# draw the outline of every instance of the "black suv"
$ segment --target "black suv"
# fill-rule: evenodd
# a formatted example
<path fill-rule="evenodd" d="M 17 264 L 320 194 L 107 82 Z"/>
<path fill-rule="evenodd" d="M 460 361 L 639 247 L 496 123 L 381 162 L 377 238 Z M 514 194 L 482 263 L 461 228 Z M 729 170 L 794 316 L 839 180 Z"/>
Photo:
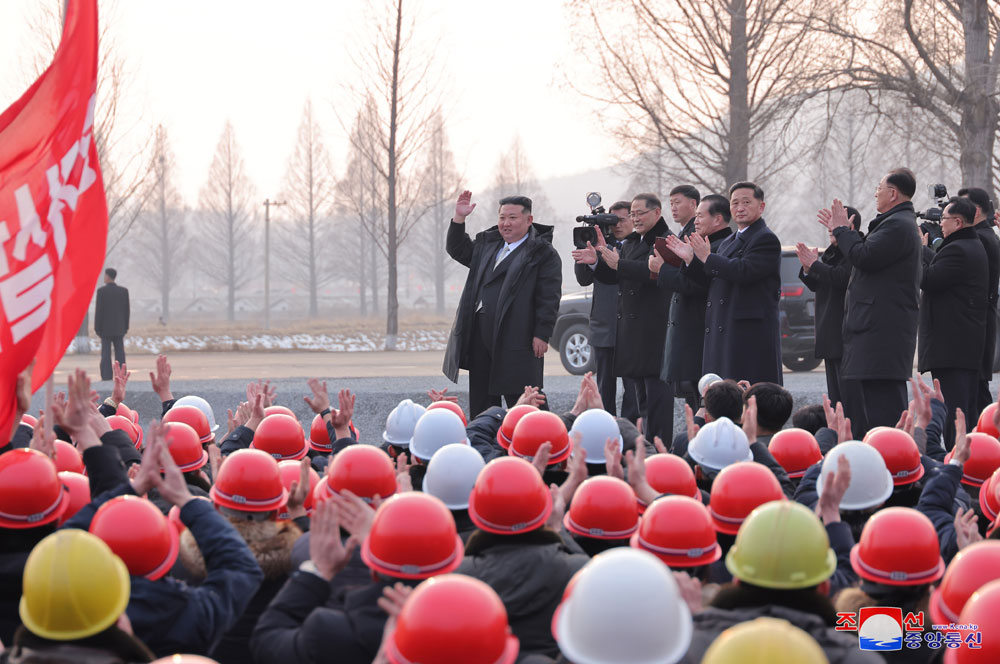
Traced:
<path fill-rule="evenodd" d="M 782 250 L 781 276 L 782 280 L 779 316 L 782 350 L 782 361 L 791 371 L 809 371 L 817 367 L 821 361 L 813 356 L 815 337 L 814 327 L 815 307 L 815 297 L 798 278 L 800 264 L 793 248 L 787 247 Z M 591 304 L 590 289 L 564 295 L 561 299 L 559 313 L 552 338 L 554 347 L 559 350 L 562 363 L 567 372 L 578 375 L 594 370 L 589 338 L 589 319 Z"/>

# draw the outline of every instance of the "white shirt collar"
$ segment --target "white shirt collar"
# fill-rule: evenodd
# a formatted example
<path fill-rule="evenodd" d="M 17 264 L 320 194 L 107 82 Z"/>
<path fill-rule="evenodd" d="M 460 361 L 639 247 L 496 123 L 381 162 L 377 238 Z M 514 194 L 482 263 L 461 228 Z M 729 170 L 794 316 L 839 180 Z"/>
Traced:
<path fill-rule="evenodd" d="M 509 252 L 512 252 L 524 242 L 528 236 L 527 232 L 522 238 L 512 243 L 506 243 Z"/>

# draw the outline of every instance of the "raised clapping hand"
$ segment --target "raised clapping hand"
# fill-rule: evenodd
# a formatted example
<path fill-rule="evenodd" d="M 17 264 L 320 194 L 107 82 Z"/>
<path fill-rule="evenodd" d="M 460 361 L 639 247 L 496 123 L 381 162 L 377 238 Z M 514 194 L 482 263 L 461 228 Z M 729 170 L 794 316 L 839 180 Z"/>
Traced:
<path fill-rule="evenodd" d="M 168 401 L 174 399 L 170 387 L 171 366 L 167 357 L 163 355 L 159 355 L 156 362 L 156 372 L 149 373 L 152 389 L 162 401 Z"/>
<path fill-rule="evenodd" d="M 113 374 L 113 388 L 111 398 L 116 404 L 120 404 L 125 401 L 127 383 L 131 375 L 131 371 L 128 371 L 125 363 L 120 364 L 114 360 L 112 364 Z"/>
<path fill-rule="evenodd" d="M 667 245 L 670 250 L 679 257 L 689 266 L 694 258 L 694 252 L 691 245 L 688 243 L 687 239 L 683 241 L 673 235 L 671 235 L 666 238 Z"/>
<path fill-rule="evenodd" d="M 700 261 L 704 263 L 711 252 L 711 245 L 707 239 L 696 233 L 690 235 L 687 239 L 695 257 Z"/>
<path fill-rule="evenodd" d="M 801 242 L 796 244 L 796 254 L 801 264 L 805 271 L 808 271 L 812 265 L 818 258 L 818 249 L 809 247 L 803 243 Z"/>
<path fill-rule="evenodd" d="M 581 264 L 593 265 L 597 263 L 597 250 L 588 240 L 587 246 L 581 249 L 576 249 L 572 250 L 571 255 L 576 263 Z"/>
<path fill-rule="evenodd" d="M 819 222 L 832 232 L 839 227 L 849 227 L 849 221 L 846 208 L 839 199 L 834 199 L 830 209 L 820 209 L 817 213 L 817 218 Z"/>
<path fill-rule="evenodd" d="M 456 223 L 464 223 L 467 217 L 474 211 L 476 204 L 471 202 L 472 193 L 468 190 L 464 190 L 459 195 L 456 204 L 453 220 Z"/>
<path fill-rule="evenodd" d="M 648 258 L 648 267 L 651 273 L 658 274 L 664 263 L 663 259 L 658 253 L 654 251 Z"/>

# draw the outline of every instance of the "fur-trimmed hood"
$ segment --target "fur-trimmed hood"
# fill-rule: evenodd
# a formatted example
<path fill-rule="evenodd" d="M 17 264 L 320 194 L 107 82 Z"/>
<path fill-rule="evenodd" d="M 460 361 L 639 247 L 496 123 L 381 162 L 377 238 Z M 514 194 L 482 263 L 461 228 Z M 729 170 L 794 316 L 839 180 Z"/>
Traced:
<path fill-rule="evenodd" d="M 244 539 L 264 573 L 266 579 L 277 579 L 287 576 L 292 570 L 291 555 L 293 544 L 303 534 L 301 529 L 292 521 L 234 521 L 229 521 Z M 180 542 L 179 559 L 187 570 L 197 579 L 203 579 L 207 574 L 203 556 L 190 530 L 185 530 L 181 536 Z"/>

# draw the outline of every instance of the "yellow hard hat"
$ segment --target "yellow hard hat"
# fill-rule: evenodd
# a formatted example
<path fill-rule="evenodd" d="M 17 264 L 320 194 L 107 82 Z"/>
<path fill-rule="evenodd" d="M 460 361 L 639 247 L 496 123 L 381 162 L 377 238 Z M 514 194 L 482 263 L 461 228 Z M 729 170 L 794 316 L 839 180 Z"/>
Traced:
<path fill-rule="evenodd" d="M 754 620 L 738 624 L 723 631 L 714 641 L 701 660 L 701 664 L 829 664 L 828 659 L 820 646 L 809 634 L 785 620 L 766 617 L 761 617 Z"/>
<path fill-rule="evenodd" d="M 114 624 L 127 607 L 130 594 L 130 580 L 126 566 L 100 538 L 81 529 L 58 530 L 41 540 L 31 552 L 24 567 L 23 588 L 19 611 L 22 622 L 33 634 L 50 640 L 65 641 L 82 639 L 99 633 Z"/>
<path fill-rule="evenodd" d="M 783 500 L 766 503 L 753 511 L 740 527 L 735 541 L 726 558 L 726 567 L 734 577 L 751 584 L 771 589 L 798 589 L 818 585 L 830 577 L 836 569 L 836 556 L 830 546 L 826 530 L 817 516 L 806 507 L 793 501 Z"/>
<path fill-rule="evenodd" d="M 199 655 L 185 654 L 176 654 L 169 656 L 155 660 L 152 664 L 219 664 L 213 659 Z"/>

